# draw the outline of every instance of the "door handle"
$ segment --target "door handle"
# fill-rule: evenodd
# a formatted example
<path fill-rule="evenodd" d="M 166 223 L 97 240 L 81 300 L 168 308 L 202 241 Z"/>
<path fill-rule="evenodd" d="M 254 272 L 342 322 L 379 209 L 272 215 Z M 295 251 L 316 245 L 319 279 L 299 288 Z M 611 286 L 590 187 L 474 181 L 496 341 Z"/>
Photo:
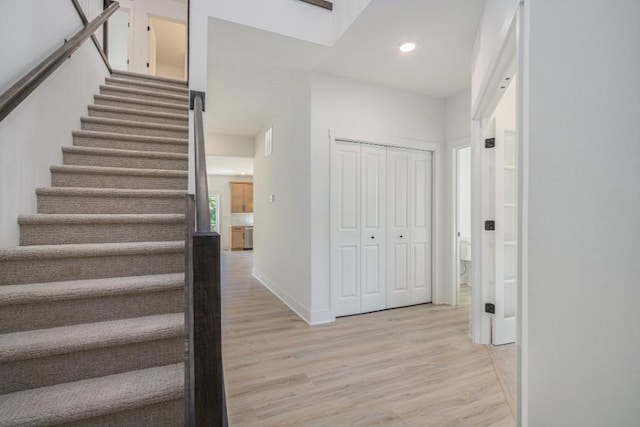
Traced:
<path fill-rule="evenodd" d="M 398 237 L 402 238 L 405 236 L 401 235 Z"/>
<path fill-rule="evenodd" d="M 375 239 L 375 236 L 371 236 L 371 239 Z"/>

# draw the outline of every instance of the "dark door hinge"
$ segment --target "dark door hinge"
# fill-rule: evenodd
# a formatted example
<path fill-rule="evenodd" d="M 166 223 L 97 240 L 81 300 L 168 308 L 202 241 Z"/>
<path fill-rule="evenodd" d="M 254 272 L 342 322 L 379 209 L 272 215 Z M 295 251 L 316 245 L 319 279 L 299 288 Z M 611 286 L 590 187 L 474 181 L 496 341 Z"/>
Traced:
<path fill-rule="evenodd" d="M 485 221 L 485 230 L 490 231 L 495 231 L 495 221 L 493 220 L 487 220 L 489 221 Z"/>
<path fill-rule="evenodd" d="M 147 26 L 147 31 L 150 31 L 150 26 Z"/>
<path fill-rule="evenodd" d="M 485 306 L 485 313 L 494 314 L 495 314 L 495 304 L 491 303 L 486 303 Z"/>
<path fill-rule="evenodd" d="M 147 68 L 149 68 L 149 62 L 147 62 L 146 65 Z"/>
<path fill-rule="evenodd" d="M 489 138 L 485 139 L 485 148 L 494 148 L 495 146 L 495 138 Z"/>

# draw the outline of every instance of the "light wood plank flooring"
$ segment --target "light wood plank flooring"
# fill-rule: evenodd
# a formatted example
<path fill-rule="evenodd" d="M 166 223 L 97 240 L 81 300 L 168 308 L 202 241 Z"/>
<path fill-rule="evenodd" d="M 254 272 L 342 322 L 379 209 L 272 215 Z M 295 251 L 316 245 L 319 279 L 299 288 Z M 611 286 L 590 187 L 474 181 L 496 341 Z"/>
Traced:
<path fill-rule="evenodd" d="M 252 252 L 224 252 L 222 259 L 223 297 L 223 352 L 229 421 L 234 426 L 514 426 L 513 418 L 485 346 L 471 344 L 468 335 L 468 308 L 424 305 L 341 318 L 332 324 L 310 327 L 267 290 L 251 278 Z"/>

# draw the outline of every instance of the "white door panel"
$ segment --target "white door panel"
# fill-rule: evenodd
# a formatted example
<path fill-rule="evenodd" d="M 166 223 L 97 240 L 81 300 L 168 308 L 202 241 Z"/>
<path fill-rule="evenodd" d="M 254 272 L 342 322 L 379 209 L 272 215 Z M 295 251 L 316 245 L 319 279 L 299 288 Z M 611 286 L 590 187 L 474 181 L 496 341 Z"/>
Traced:
<path fill-rule="evenodd" d="M 431 291 L 431 227 L 432 205 L 432 153 L 420 151 L 411 151 L 411 165 L 410 169 L 411 183 L 410 189 L 411 193 L 410 202 L 411 207 L 410 226 L 411 252 L 411 269 L 410 273 L 411 293 L 411 304 L 417 304 L 431 302 L 432 298 Z"/>
<path fill-rule="evenodd" d="M 515 342 L 516 312 L 517 243 L 516 238 L 517 205 L 516 182 L 516 155 L 515 132 L 507 130 L 498 122 L 493 122 L 490 127 L 495 127 L 495 145 L 493 149 L 493 185 L 492 210 L 495 221 L 495 227 L 493 243 L 493 264 L 491 270 L 491 278 L 493 299 L 495 306 L 492 328 L 492 344 L 497 345 Z"/>
<path fill-rule="evenodd" d="M 412 164 L 411 151 L 393 148 L 387 148 L 387 183 L 389 206 L 389 216 L 387 220 L 387 240 L 389 249 L 387 259 L 387 308 L 411 305 L 410 273 L 411 247 L 410 229 L 411 213 L 410 199 L 411 195 L 411 173 L 410 169 Z"/>
<path fill-rule="evenodd" d="M 386 148 L 377 146 L 363 145 L 361 149 L 361 193 L 362 219 L 361 240 L 362 256 L 361 311 L 366 312 L 384 309 L 386 302 L 385 271 L 385 253 L 386 247 L 385 243 L 386 193 Z"/>
<path fill-rule="evenodd" d="M 332 270 L 332 291 L 334 295 L 334 315 L 339 316 L 360 313 L 361 263 L 361 231 L 360 194 L 361 148 L 360 144 L 341 142 L 336 144 L 332 153 L 331 191 L 332 197 L 331 209 L 332 213 L 332 252 L 331 256 Z"/>

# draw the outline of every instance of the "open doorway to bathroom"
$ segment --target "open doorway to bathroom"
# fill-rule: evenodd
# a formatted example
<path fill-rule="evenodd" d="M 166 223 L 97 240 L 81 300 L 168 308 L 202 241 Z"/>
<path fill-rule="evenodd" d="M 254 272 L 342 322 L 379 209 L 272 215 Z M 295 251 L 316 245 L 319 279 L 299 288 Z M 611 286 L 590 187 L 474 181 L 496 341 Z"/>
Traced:
<path fill-rule="evenodd" d="M 456 242 L 456 299 L 458 304 L 467 307 L 471 308 L 471 288 L 472 284 L 471 273 L 471 147 L 468 146 L 455 149 L 455 165 L 456 169 L 455 173 L 456 191 L 456 230 L 455 234 Z"/>

